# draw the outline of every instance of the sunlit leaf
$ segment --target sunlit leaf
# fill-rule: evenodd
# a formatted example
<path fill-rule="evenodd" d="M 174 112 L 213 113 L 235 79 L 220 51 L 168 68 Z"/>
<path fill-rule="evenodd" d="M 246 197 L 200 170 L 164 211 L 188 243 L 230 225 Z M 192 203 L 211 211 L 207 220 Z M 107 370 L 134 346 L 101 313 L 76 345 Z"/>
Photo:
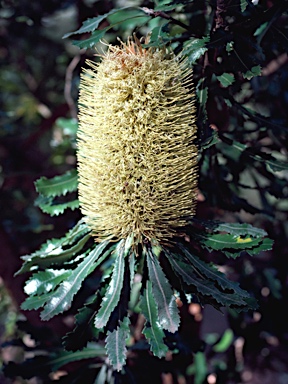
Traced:
<path fill-rule="evenodd" d="M 147 250 L 147 261 L 150 280 L 152 284 L 152 292 L 156 303 L 158 308 L 159 323 L 163 329 L 166 329 L 173 333 L 177 331 L 180 321 L 178 310 L 173 292 L 155 255 L 149 250 Z"/>
<path fill-rule="evenodd" d="M 98 312 L 95 319 L 95 328 L 103 328 L 107 323 L 112 312 L 118 303 L 120 298 L 121 291 L 123 286 L 124 275 L 125 263 L 125 257 L 124 242 L 123 240 L 118 243 L 116 250 L 116 257 L 113 271 L 111 279 L 105 295 L 102 301 L 100 310 Z"/>
<path fill-rule="evenodd" d="M 64 280 L 70 275 L 71 271 L 63 269 L 58 270 L 50 269 L 46 269 L 48 270 L 38 272 L 32 275 L 25 285 L 24 290 L 27 295 L 40 295 L 49 292 L 53 290 Z"/>
<path fill-rule="evenodd" d="M 146 288 L 143 293 L 140 304 L 142 312 L 146 319 L 145 328 L 144 326 L 143 333 L 144 335 L 149 342 L 152 353 L 156 356 L 160 358 L 165 356 L 168 349 L 163 340 L 165 335 L 159 323 L 158 316 L 158 312 L 156 303 L 152 293 L 152 286 L 150 281 L 147 281 Z"/>
<path fill-rule="evenodd" d="M 45 251 L 22 257 L 25 258 L 25 262 L 17 273 L 18 274 L 29 271 L 34 269 L 45 268 L 49 267 L 56 264 L 59 265 L 63 264 L 71 259 L 82 250 L 84 246 L 92 236 L 88 233 L 81 238 L 78 242 L 70 247 L 63 249 L 61 245 L 54 247 L 53 242 L 47 243 L 52 245 Z"/>
<path fill-rule="evenodd" d="M 107 246 L 109 242 L 102 242 L 93 249 L 76 268 L 72 271 L 70 275 L 57 289 L 54 293 L 53 298 L 46 304 L 42 313 L 41 314 L 41 320 L 48 320 L 54 316 L 67 310 L 71 305 L 73 298 L 78 291 L 81 287 L 83 281 L 89 274 L 93 272 L 98 265 L 103 261 L 103 255 L 101 258 L 101 255 Z"/>

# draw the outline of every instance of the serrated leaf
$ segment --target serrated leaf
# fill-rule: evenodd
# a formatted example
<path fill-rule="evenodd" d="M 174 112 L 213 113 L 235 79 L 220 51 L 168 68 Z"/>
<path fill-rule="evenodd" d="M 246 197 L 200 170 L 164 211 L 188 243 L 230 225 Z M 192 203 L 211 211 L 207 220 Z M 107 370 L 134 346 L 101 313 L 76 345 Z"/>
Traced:
<path fill-rule="evenodd" d="M 208 249 L 219 250 L 228 249 L 243 250 L 256 247 L 262 240 L 259 238 L 245 237 L 237 236 L 229 234 L 216 234 L 208 235 L 203 236 L 197 235 L 200 239 L 202 244 Z"/>
<path fill-rule="evenodd" d="M 194 267 L 199 274 L 215 282 L 224 290 L 229 290 L 234 292 L 241 296 L 247 296 L 247 292 L 241 289 L 238 283 L 230 281 L 226 276 L 226 275 L 219 271 L 213 266 L 208 264 L 201 260 L 196 256 L 191 253 L 185 246 L 179 245 L 186 258 L 187 258 Z"/>
<path fill-rule="evenodd" d="M 264 238 L 261 242 L 257 247 L 251 249 L 247 249 L 245 250 L 248 254 L 252 256 L 256 254 L 258 254 L 262 251 L 267 251 L 272 249 L 274 241 L 273 240 L 268 238 Z"/>
<path fill-rule="evenodd" d="M 121 8 L 117 9 L 113 9 L 109 12 L 105 14 L 85 21 L 80 29 L 74 32 L 64 35 L 64 38 L 68 37 L 75 34 L 80 34 L 84 33 L 91 32 L 91 35 L 88 39 L 76 41 L 72 43 L 80 48 L 91 48 L 102 39 L 107 31 L 129 20 L 132 20 L 138 18 L 145 19 L 142 21 L 148 21 L 150 18 L 141 8 L 128 6 Z M 98 29 L 100 23 L 105 19 L 109 22 L 108 26 L 99 30 Z"/>
<path fill-rule="evenodd" d="M 56 247 L 51 246 L 51 248 L 45 252 L 39 252 L 30 256 L 25 256 L 21 258 L 25 258 L 25 262 L 21 268 L 17 273 L 18 274 L 36 269 L 49 267 L 53 265 L 62 265 L 66 262 L 70 260 L 83 249 L 84 246 L 92 236 L 88 233 L 81 238 L 78 242 L 69 248 L 64 249 L 60 246 L 55 248 Z"/>
<path fill-rule="evenodd" d="M 240 4 L 241 12 L 244 12 L 246 9 L 248 5 L 248 1 L 246 0 L 240 0 Z"/>
<path fill-rule="evenodd" d="M 81 49 L 93 48 L 104 36 L 109 29 L 109 27 L 107 27 L 100 30 L 94 31 L 89 38 L 82 40 L 73 40 L 72 42 L 73 44 Z"/>
<path fill-rule="evenodd" d="M 37 192 L 44 196 L 49 197 L 64 196 L 69 192 L 73 192 L 77 190 L 78 186 L 78 181 L 77 170 L 71 170 L 60 176 L 56 176 L 52 178 L 48 179 L 46 177 L 42 177 L 35 182 Z"/>
<path fill-rule="evenodd" d="M 39 295 L 50 292 L 64 280 L 68 277 L 71 272 L 64 269 L 58 270 L 49 269 L 47 270 L 38 272 L 34 274 L 30 278 L 26 283 L 24 288 L 24 292 L 28 295 Z"/>
<path fill-rule="evenodd" d="M 21 304 L 21 308 L 24 310 L 36 310 L 44 306 L 48 301 L 52 300 L 54 296 L 54 292 L 53 291 L 41 295 L 39 296 L 30 296 Z"/>
<path fill-rule="evenodd" d="M 95 31 L 99 27 L 100 23 L 108 17 L 108 16 L 125 9 L 132 8 L 130 7 L 122 7 L 124 8 L 117 9 L 113 9 L 109 12 L 103 15 L 100 15 L 96 17 L 85 20 L 80 28 L 81 29 L 76 30 L 76 31 L 65 34 L 63 38 L 71 37 L 69 36 L 77 34 L 82 34 Z"/>
<path fill-rule="evenodd" d="M 126 361 L 126 352 L 127 354 L 126 341 L 130 334 L 129 323 L 131 322 L 127 316 L 113 332 L 108 332 L 108 335 L 105 341 L 107 345 L 105 345 L 108 357 L 111 364 L 116 371 L 121 371 L 122 368 Z"/>
<path fill-rule="evenodd" d="M 163 338 L 164 340 L 165 335 L 159 323 L 158 316 L 158 312 L 156 303 L 152 293 L 152 286 L 150 281 L 147 281 L 145 289 L 141 298 L 140 304 L 142 312 L 146 319 L 145 327 L 142 332 L 148 341 L 150 345 L 150 349 L 154 355 L 160 358 L 164 357 L 168 351 L 168 347 L 164 343 Z"/>
<path fill-rule="evenodd" d="M 190 63 L 193 64 L 208 50 L 207 46 L 206 46 L 210 39 L 210 36 L 206 36 L 200 39 L 196 38 L 186 44 L 183 49 L 182 54 L 187 57 Z"/>
<path fill-rule="evenodd" d="M 256 76 L 260 76 L 261 74 L 261 67 L 262 66 L 258 65 L 253 67 L 245 73 L 243 73 L 243 78 L 250 80 L 252 78 Z"/>
<path fill-rule="evenodd" d="M 226 232 L 233 235 L 242 236 L 248 236 L 246 235 L 252 236 L 257 238 L 267 236 L 267 232 L 262 229 L 254 227 L 250 224 L 244 223 L 243 224 L 239 223 L 220 223 L 213 227 L 213 231 L 224 232 Z"/>
<path fill-rule="evenodd" d="M 118 303 L 120 298 L 121 292 L 123 286 L 125 265 L 125 255 L 124 242 L 122 239 L 118 244 L 116 251 L 116 257 L 113 271 L 112 276 L 105 295 L 102 301 L 100 310 L 98 312 L 95 319 L 95 328 L 103 328 L 107 323 L 112 312 Z"/>
<path fill-rule="evenodd" d="M 233 74 L 227 73 L 223 73 L 222 75 L 218 76 L 217 77 L 217 78 L 220 82 L 223 87 L 225 88 L 231 85 L 235 80 L 235 76 Z"/>
<path fill-rule="evenodd" d="M 42 211 L 43 212 L 48 214 L 51 216 L 57 216 L 64 213 L 65 210 L 68 209 L 74 210 L 78 208 L 79 208 L 79 201 L 78 199 L 71 201 L 63 203 L 58 204 L 49 198 L 47 198 L 41 199 L 43 197 L 40 195 L 40 200 L 39 198 L 35 201 L 35 205 L 37 205 Z"/>
<path fill-rule="evenodd" d="M 109 243 L 110 242 L 104 241 L 96 246 L 84 259 L 71 273 L 69 277 L 64 281 L 54 293 L 53 299 L 45 305 L 43 312 L 41 314 L 41 319 L 45 321 L 60 313 L 61 313 L 68 309 L 71 305 L 73 298 L 78 291 L 81 287 L 83 281 L 89 274 L 93 272 L 98 265 L 102 262 L 106 254 L 102 255 L 103 252 Z"/>
<path fill-rule="evenodd" d="M 168 252 L 167 254 L 169 262 L 176 273 L 180 279 L 184 281 L 188 286 L 191 285 L 202 295 L 210 297 L 214 299 L 218 303 L 222 306 L 227 306 L 240 307 L 244 309 L 247 307 L 247 299 L 249 298 L 249 294 L 247 292 L 240 290 L 245 293 L 242 295 L 235 293 L 226 292 L 222 292 L 216 287 L 214 282 L 213 282 L 208 279 L 203 279 L 203 276 L 196 273 L 194 268 L 182 259 L 181 261 L 174 253 L 174 257 Z M 236 289 L 239 288 L 236 283 Z M 233 284 L 231 281 L 231 285 Z"/>
<path fill-rule="evenodd" d="M 152 284 L 152 291 L 155 301 L 157 305 L 158 309 L 159 322 L 162 328 L 174 333 L 176 332 L 179 326 L 180 320 L 175 298 L 172 290 L 160 265 L 159 262 L 153 253 L 148 249 L 146 255 L 147 253 L 147 261 L 149 276 L 150 280 Z"/>
<path fill-rule="evenodd" d="M 75 328 L 71 332 L 67 333 L 63 339 L 63 343 L 65 350 L 76 351 L 85 347 L 89 341 L 90 341 L 94 338 L 98 338 L 99 335 L 102 330 L 96 329 L 94 326 L 93 321 L 97 312 L 99 308 L 103 297 L 106 291 L 107 284 L 102 283 L 102 288 L 97 290 L 95 295 L 83 308 L 79 309 L 75 317 Z"/>

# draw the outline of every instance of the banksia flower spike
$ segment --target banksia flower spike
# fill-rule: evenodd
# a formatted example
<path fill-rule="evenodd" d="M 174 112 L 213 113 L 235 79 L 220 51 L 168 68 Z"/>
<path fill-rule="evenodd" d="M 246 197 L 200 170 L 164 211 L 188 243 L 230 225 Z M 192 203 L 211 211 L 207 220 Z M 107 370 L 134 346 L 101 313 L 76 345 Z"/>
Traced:
<path fill-rule="evenodd" d="M 132 235 L 135 243 L 142 243 L 144 239 L 159 242 L 166 242 L 174 236 L 177 229 L 187 225 L 187 221 L 194 214 L 197 176 L 197 149 L 193 141 L 196 135 L 195 114 L 193 98 L 192 73 L 186 61 L 176 56 L 168 49 L 143 48 L 138 40 L 129 39 L 127 43 L 120 46 L 108 46 L 108 50 L 99 65 L 88 60 L 88 67 L 82 76 L 80 85 L 78 151 L 79 192 L 80 207 L 87 223 L 97 240 L 112 238 L 116 240 L 124 239 Z"/>
<path fill-rule="evenodd" d="M 119 371 L 125 365 L 130 328 L 130 312 L 137 308 L 145 317 L 145 324 L 142 332 L 155 356 L 164 357 L 168 349 L 166 342 L 167 331 L 173 333 L 178 330 L 180 319 L 177 302 L 187 304 L 189 300 L 199 303 L 208 303 L 219 309 L 225 305 L 237 310 L 256 308 L 248 293 L 231 281 L 213 265 L 202 260 L 200 249 L 227 252 L 229 257 L 238 255 L 248 243 L 249 252 L 269 248 L 269 242 L 263 243 L 258 230 L 248 229 L 251 237 L 234 236 L 235 226 L 209 222 L 205 223 L 191 219 L 195 212 L 197 173 L 197 149 L 194 142 L 196 134 L 194 96 L 191 71 L 185 59 L 174 55 L 168 48 L 143 48 L 136 38 L 118 46 L 109 46 L 99 65 L 88 60 L 88 67 L 82 75 L 80 84 L 78 150 L 78 185 L 76 171 L 49 180 L 42 178 L 37 181 L 36 187 L 46 205 L 49 197 L 51 213 L 55 210 L 54 197 L 78 190 L 80 207 L 84 217 L 62 239 L 53 239 L 44 244 L 40 250 L 26 257 L 20 272 L 34 271 L 24 289 L 30 297 L 22 304 L 22 309 L 37 309 L 42 305 L 41 319 L 46 320 L 70 308 L 73 298 L 79 291 L 84 280 L 91 274 L 87 303 L 76 318 L 76 328 L 64 338 L 65 349 L 75 351 L 84 347 L 94 336 L 105 337 L 106 352 L 113 368 Z M 67 203 L 70 207 L 79 205 L 77 200 Z M 95 286 L 95 296 L 90 293 L 91 286 Z M 95 281 L 93 273 L 97 269 L 97 277 Z M 92 235 L 96 241 L 90 241 Z"/>

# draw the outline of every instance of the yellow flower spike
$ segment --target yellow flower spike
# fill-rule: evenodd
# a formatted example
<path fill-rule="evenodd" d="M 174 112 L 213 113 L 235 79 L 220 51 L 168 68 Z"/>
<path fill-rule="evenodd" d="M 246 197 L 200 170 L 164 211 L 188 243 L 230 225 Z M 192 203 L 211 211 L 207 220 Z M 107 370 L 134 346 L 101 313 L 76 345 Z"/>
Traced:
<path fill-rule="evenodd" d="M 80 207 L 86 221 L 97 241 L 109 238 L 117 240 L 126 238 L 132 235 L 135 245 L 145 239 L 163 242 L 169 241 L 175 234 L 177 229 L 185 226 L 195 211 L 197 176 L 197 148 L 193 142 L 196 134 L 195 109 L 193 102 L 194 92 L 192 85 L 192 73 L 186 61 L 176 56 L 167 49 L 143 48 L 137 39 L 129 39 L 127 43 L 120 46 L 109 46 L 100 64 L 87 61 L 88 67 L 81 76 L 79 104 L 78 161 Z"/>

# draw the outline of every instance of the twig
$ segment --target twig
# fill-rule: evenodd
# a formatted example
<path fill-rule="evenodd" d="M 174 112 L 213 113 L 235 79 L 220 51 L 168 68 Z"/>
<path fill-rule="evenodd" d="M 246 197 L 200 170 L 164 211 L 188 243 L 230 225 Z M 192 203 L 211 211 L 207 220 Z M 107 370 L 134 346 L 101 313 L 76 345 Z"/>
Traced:
<path fill-rule="evenodd" d="M 161 17 L 165 19 L 169 20 L 173 23 L 180 26 L 184 29 L 189 30 L 189 26 L 174 18 L 166 13 L 162 11 L 155 11 L 152 9 L 145 7 L 140 8 L 147 14 L 150 16 L 155 17 Z"/>
<path fill-rule="evenodd" d="M 73 73 L 81 58 L 81 52 L 80 54 L 74 57 L 68 66 L 66 70 L 65 81 L 64 92 L 64 96 L 67 103 L 70 111 L 71 117 L 77 119 L 77 110 L 75 102 L 72 96 L 72 85 Z"/>

